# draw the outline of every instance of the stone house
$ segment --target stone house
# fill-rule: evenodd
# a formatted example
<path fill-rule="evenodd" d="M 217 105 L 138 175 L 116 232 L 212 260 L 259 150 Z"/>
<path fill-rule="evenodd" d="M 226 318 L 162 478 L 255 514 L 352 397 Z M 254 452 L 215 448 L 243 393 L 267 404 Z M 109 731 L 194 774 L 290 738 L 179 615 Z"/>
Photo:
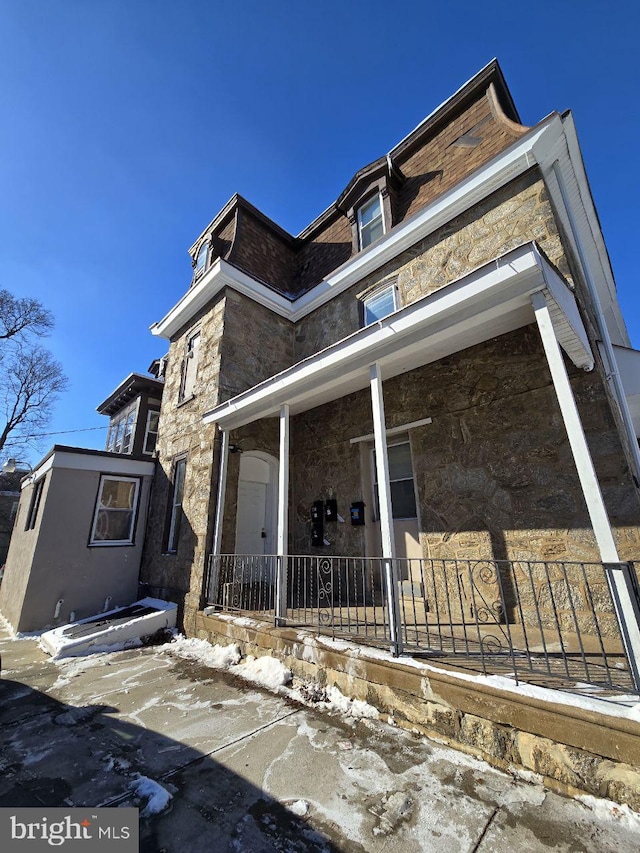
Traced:
<path fill-rule="evenodd" d="M 293 557 L 405 561 L 391 578 L 413 591 L 412 565 L 424 560 L 617 562 L 640 558 L 638 354 L 631 349 L 570 112 L 552 113 L 533 127 L 523 126 L 497 61 L 492 61 L 386 154 L 356 173 L 338 199 L 297 236 L 289 234 L 240 196 L 234 196 L 190 247 L 194 275 L 189 288 L 151 331 L 169 342 L 157 446 L 157 462 L 141 575 L 146 592 L 181 603 L 185 630 L 192 632 L 206 603 L 226 604 L 220 585 L 207 587 L 211 555 L 278 555 L 260 582 L 278 587 L 272 609 L 284 620 L 294 595 Z"/>

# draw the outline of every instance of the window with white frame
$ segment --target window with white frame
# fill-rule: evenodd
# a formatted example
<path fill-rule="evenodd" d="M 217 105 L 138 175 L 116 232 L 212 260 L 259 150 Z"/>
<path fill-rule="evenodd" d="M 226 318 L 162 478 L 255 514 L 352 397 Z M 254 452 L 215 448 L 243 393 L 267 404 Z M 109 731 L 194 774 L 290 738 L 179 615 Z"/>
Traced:
<path fill-rule="evenodd" d="M 121 453 L 127 454 L 132 452 L 133 438 L 137 413 L 137 402 L 124 410 L 111 420 L 107 437 L 106 450 L 110 452 Z"/>
<path fill-rule="evenodd" d="M 382 236 L 385 232 L 383 211 L 380 194 L 378 193 L 371 199 L 360 207 L 357 212 L 359 241 L 360 249 L 364 249 Z"/>
<path fill-rule="evenodd" d="M 109 475 L 101 475 L 100 483 L 90 538 L 90 545 L 132 545 L 140 482 L 138 478 L 121 477 Z"/>
<path fill-rule="evenodd" d="M 399 443 L 390 445 L 387 447 L 392 511 L 392 518 L 397 519 L 417 518 L 413 470 L 409 441 Z M 372 457 L 375 507 L 376 518 L 380 518 L 378 481 L 375 451 L 372 450 Z"/>
<path fill-rule="evenodd" d="M 382 319 L 394 312 L 398 307 L 398 302 L 397 287 L 395 283 L 379 289 L 363 299 L 363 318 L 365 326 Z"/>
<path fill-rule="evenodd" d="M 150 455 L 154 453 L 157 440 L 159 417 L 159 411 L 152 410 L 148 412 L 143 447 L 143 452 Z"/>
<path fill-rule="evenodd" d="M 190 399 L 194 394 L 195 385 L 198 365 L 198 360 L 200 344 L 200 332 L 198 331 L 190 336 L 187 341 L 185 355 L 183 363 L 182 382 L 180 392 L 180 401 Z"/>
<path fill-rule="evenodd" d="M 173 486 L 169 511 L 169 524 L 167 544 L 167 552 L 172 553 L 177 552 L 179 538 L 183 515 L 184 484 L 186 471 L 186 458 L 181 458 L 175 462 L 174 471 Z"/>

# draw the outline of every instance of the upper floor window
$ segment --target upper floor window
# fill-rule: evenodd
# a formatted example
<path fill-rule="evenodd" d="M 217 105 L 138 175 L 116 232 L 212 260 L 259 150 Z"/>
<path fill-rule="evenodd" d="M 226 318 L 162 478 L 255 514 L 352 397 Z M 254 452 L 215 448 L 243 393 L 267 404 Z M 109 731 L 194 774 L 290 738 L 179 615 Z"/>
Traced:
<path fill-rule="evenodd" d="M 200 332 L 196 332 L 188 338 L 186 346 L 186 351 L 183 364 L 182 381 L 180 392 L 179 401 L 187 400 L 192 397 L 194 393 L 198 364 L 198 360 L 200 344 Z"/>
<path fill-rule="evenodd" d="M 359 208 L 357 213 L 358 221 L 358 228 L 360 249 L 364 249 L 384 234 L 384 220 L 380 194 L 379 193 Z"/>
<path fill-rule="evenodd" d="M 153 454 L 156 447 L 158 429 L 159 417 L 159 411 L 152 410 L 148 412 L 146 428 L 143 446 L 143 452 L 146 454 Z"/>
<path fill-rule="evenodd" d="M 398 306 L 397 287 L 393 284 L 378 290 L 363 300 L 364 322 L 365 326 L 382 319 L 395 311 Z"/>
<path fill-rule="evenodd" d="M 121 453 L 131 453 L 137 412 L 137 404 L 130 408 L 126 409 L 120 413 L 111 420 L 107 437 L 106 450 L 110 452 Z"/>
<path fill-rule="evenodd" d="M 198 252 L 195 263 L 194 272 L 194 278 L 200 276 L 203 272 L 207 264 L 208 254 L 208 248 L 209 248 L 207 243 L 203 243 Z"/>

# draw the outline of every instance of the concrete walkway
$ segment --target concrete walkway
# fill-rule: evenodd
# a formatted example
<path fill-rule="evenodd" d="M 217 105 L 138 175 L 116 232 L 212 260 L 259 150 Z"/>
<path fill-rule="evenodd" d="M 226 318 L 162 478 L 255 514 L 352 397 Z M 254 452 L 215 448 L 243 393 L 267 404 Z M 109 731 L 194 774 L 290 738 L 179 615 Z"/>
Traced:
<path fill-rule="evenodd" d="M 54 664 L 31 639 L 15 640 L 1 632 L 2 678 L 0 682 L 0 806 L 55 806 L 148 805 L 130 789 L 143 776 L 158 783 L 173 796 L 164 811 L 141 818 L 141 850 L 147 853 L 308 853 L 365 853 L 400 853 L 476 851 L 579 851 L 636 853 L 640 845 L 640 824 L 617 808 L 610 816 L 549 792 L 539 784 L 516 779 L 450 749 L 371 720 L 357 720 L 303 706 L 196 662 L 177 658 L 162 647 L 137 649 Z"/>

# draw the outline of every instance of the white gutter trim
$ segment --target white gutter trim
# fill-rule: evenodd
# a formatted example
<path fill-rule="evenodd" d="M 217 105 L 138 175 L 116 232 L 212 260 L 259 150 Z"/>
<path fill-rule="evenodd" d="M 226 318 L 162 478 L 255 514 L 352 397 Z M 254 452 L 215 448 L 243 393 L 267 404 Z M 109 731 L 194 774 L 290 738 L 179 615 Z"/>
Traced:
<path fill-rule="evenodd" d="M 526 171 L 537 162 L 534 150 L 545 140 L 542 149 L 546 151 L 562 134 L 562 122 L 558 114 L 552 114 L 483 167 L 387 234 L 366 250 L 355 256 L 310 290 L 296 299 L 287 298 L 221 259 L 217 259 L 208 271 L 187 292 L 163 319 L 150 327 L 152 334 L 170 339 L 209 301 L 225 286 L 231 287 L 292 322 L 296 322 L 368 275 L 476 203 Z"/>

